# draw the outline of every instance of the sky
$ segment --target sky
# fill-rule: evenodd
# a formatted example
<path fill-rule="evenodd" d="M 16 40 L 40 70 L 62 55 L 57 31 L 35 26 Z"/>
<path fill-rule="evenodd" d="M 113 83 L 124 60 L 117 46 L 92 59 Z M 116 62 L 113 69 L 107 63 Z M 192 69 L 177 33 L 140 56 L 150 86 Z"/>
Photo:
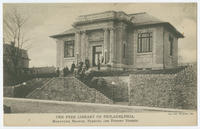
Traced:
<path fill-rule="evenodd" d="M 123 11 L 128 14 L 131 13 L 146 12 L 154 16 L 163 21 L 169 22 L 179 31 L 184 34 L 185 38 L 179 39 L 178 48 L 179 62 L 184 63 L 196 62 L 197 44 L 197 9 L 196 4 L 190 3 L 172 3 L 174 4 L 166 3 L 131 3 L 127 3 L 93 4 L 86 3 L 82 4 L 77 4 L 65 3 L 56 4 L 54 3 L 50 4 L 44 3 L 46 4 L 21 4 L 3 4 L 3 12 L 4 14 L 13 8 L 15 8 L 23 15 L 28 17 L 28 20 L 24 26 L 24 30 L 29 40 L 29 44 L 31 44 L 31 46 L 28 50 L 30 61 L 30 67 L 47 66 L 55 66 L 56 62 L 56 45 L 55 40 L 49 37 L 51 35 L 57 34 L 71 28 L 73 23 L 78 16 L 112 10 L 117 11 Z"/>

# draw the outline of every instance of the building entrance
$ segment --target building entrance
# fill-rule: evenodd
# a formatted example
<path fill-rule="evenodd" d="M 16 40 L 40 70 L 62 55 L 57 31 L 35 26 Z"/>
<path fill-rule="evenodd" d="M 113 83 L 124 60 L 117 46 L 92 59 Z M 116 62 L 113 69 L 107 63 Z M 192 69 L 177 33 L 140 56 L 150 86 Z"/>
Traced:
<path fill-rule="evenodd" d="M 102 45 L 96 45 L 98 46 L 93 46 L 93 50 L 91 51 L 93 51 L 92 58 L 92 64 L 93 66 L 97 66 L 100 61 L 101 63 L 102 53 Z"/>

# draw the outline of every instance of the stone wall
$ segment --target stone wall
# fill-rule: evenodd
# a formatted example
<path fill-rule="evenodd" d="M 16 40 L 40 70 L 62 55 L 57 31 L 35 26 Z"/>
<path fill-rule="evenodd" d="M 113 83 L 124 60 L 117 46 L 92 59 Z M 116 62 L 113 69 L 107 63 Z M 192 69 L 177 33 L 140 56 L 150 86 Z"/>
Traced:
<path fill-rule="evenodd" d="M 41 78 L 37 79 L 33 79 L 28 81 L 24 83 L 19 84 L 14 86 L 8 86 L 3 88 L 4 93 L 4 97 L 14 97 L 23 98 L 33 91 L 34 90 L 40 87 L 44 84 L 50 80 L 50 78 Z"/>
<path fill-rule="evenodd" d="M 134 44 L 133 51 L 133 62 L 134 68 L 149 68 L 158 69 L 163 67 L 163 27 L 161 26 L 154 26 L 150 27 L 147 27 L 135 28 L 133 32 L 133 40 Z M 153 38 L 153 40 L 152 52 L 142 53 L 137 53 L 138 34 L 139 33 L 145 33 L 147 32 L 151 32 L 153 35 L 152 40 Z"/>
<path fill-rule="evenodd" d="M 165 27 L 164 32 L 164 37 L 163 35 L 164 41 L 164 53 L 163 51 L 164 56 L 163 54 L 164 60 L 164 66 L 165 68 L 169 68 L 176 67 L 178 62 L 178 38 L 173 35 L 173 33 L 172 33 L 167 29 Z M 172 53 L 174 54 L 170 55 L 170 46 L 169 37 L 170 35 L 173 39 L 173 51 Z"/>
<path fill-rule="evenodd" d="M 97 103 L 109 103 L 109 104 L 113 103 L 112 100 L 111 100 L 98 91 L 92 88 L 90 88 L 83 83 L 81 82 L 77 79 L 73 77 L 68 77 L 66 78 L 56 78 L 49 83 L 41 89 L 36 92 L 30 96 L 28 96 L 28 98 L 41 99 L 50 100 L 69 101 L 78 102 Z"/>
<path fill-rule="evenodd" d="M 8 87 L 3 87 L 3 96 L 6 97 L 14 97 L 14 87 L 12 86 Z"/>
<path fill-rule="evenodd" d="M 109 77 L 103 77 L 105 80 L 106 81 L 109 92 L 115 102 L 128 102 L 128 89 L 129 77 L 127 76 L 115 76 L 111 77 L 107 76 Z M 113 82 L 114 84 L 111 83 Z"/>
<path fill-rule="evenodd" d="M 130 75 L 130 86 L 129 84 L 130 92 L 129 105 L 141 106 L 162 107 L 167 108 L 171 108 L 192 109 L 196 109 L 197 101 L 197 85 L 196 76 L 197 78 L 196 70 L 195 66 L 188 66 L 187 68 L 176 74 L 148 74 Z"/>
<path fill-rule="evenodd" d="M 195 64 L 191 65 L 190 65 L 185 69 L 178 73 L 175 79 L 176 88 L 175 86 L 176 91 L 180 94 L 175 94 L 177 98 L 180 98 L 175 102 L 179 105 L 176 106 L 180 107 L 184 106 L 186 108 L 198 108 L 196 107 L 197 105 L 197 65 Z"/>

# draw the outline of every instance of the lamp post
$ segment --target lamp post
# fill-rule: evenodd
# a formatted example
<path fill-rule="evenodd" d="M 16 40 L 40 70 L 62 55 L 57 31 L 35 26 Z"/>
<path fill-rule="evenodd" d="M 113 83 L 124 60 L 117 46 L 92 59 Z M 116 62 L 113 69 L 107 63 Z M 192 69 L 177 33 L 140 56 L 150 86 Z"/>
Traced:
<path fill-rule="evenodd" d="M 78 67 L 78 57 L 79 53 L 77 51 L 76 54 L 76 63 Z"/>
<path fill-rule="evenodd" d="M 105 51 L 104 55 L 105 53 L 104 58 L 104 64 L 108 63 L 107 62 L 107 49 L 105 49 L 104 53 Z"/>
<path fill-rule="evenodd" d="M 115 82 L 113 80 L 111 84 L 112 84 L 112 97 L 114 103 L 114 88 Z"/>

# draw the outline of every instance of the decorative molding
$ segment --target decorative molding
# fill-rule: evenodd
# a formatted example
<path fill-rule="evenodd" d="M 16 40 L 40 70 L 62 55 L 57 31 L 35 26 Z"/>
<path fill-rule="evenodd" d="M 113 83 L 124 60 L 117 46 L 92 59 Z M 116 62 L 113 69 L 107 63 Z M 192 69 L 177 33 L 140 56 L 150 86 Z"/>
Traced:
<path fill-rule="evenodd" d="M 84 33 L 85 35 L 86 31 L 87 30 L 82 30 L 80 31 L 82 35 Z"/>
<path fill-rule="evenodd" d="M 108 31 L 109 30 L 108 26 L 107 28 L 103 28 L 104 31 Z"/>
<path fill-rule="evenodd" d="M 121 21 L 131 22 L 130 19 L 131 19 L 130 16 L 129 16 L 125 13 L 121 11 L 115 12 L 117 11 L 106 11 L 108 12 L 96 13 L 97 14 L 83 15 L 78 17 L 75 22 L 74 25 L 75 26 L 86 24 L 93 23 L 97 21 L 99 22 L 100 21 L 108 21 L 108 20 L 112 21 L 116 20 Z"/>
<path fill-rule="evenodd" d="M 107 28 L 111 31 L 112 30 L 113 31 L 117 29 L 114 27 L 109 27 L 111 28 Z"/>
<path fill-rule="evenodd" d="M 75 34 L 76 33 L 81 34 L 81 31 L 80 30 L 76 30 Z"/>

